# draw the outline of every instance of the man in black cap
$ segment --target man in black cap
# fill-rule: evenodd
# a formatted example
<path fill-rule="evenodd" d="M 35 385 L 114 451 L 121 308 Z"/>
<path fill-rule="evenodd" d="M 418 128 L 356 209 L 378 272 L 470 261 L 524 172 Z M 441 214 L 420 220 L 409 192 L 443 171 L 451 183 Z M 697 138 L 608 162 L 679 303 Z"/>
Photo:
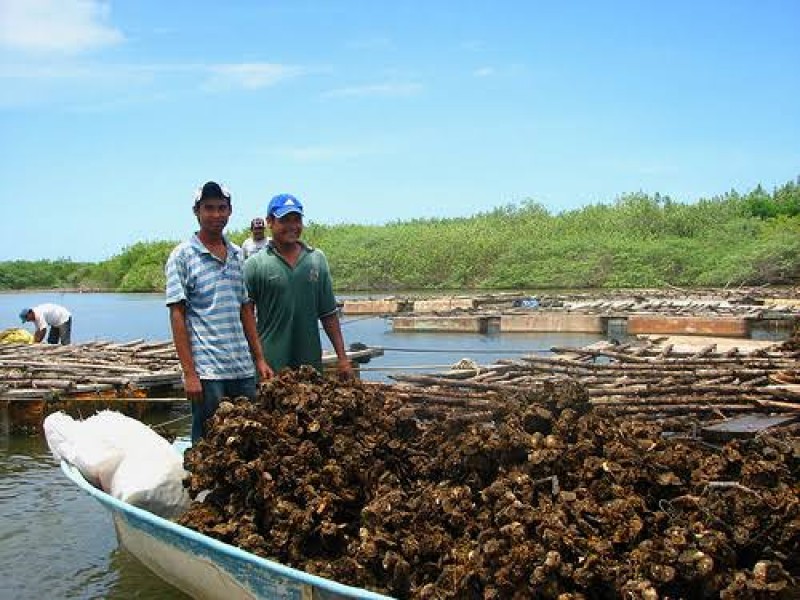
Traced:
<path fill-rule="evenodd" d="M 270 377 L 272 372 L 265 359 L 256 329 L 254 308 L 246 293 L 242 271 L 243 258 L 241 249 L 226 239 L 223 233 L 232 211 L 230 192 L 215 182 L 207 182 L 195 195 L 193 211 L 201 229 L 189 240 L 178 245 L 172 252 L 166 264 L 166 303 L 169 308 L 173 338 L 183 373 L 185 392 L 192 405 L 192 441 L 196 442 L 204 435 L 206 422 L 215 412 L 222 397 L 246 396 L 254 401 L 256 394 L 256 373 L 259 379 Z"/>

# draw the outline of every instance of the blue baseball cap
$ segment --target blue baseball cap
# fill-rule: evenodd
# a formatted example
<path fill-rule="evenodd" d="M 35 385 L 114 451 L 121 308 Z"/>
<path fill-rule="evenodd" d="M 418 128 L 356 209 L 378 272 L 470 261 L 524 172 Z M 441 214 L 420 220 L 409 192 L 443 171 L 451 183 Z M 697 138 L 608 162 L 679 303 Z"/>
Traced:
<path fill-rule="evenodd" d="M 301 202 L 295 197 L 289 194 L 281 194 L 272 198 L 269 204 L 267 212 L 268 217 L 272 216 L 276 218 L 281 218 L 290 213 L 294 212 L 303 215 L 303 207 Z"/>
<path fill-rule="evenodd" d="M 21 310 L 19 314 L 20 319 L 23 323 L 27 322 L 27 317 L 28 313 L 32 310 L 30 308 L 26 308 L 22 310 Z"/>

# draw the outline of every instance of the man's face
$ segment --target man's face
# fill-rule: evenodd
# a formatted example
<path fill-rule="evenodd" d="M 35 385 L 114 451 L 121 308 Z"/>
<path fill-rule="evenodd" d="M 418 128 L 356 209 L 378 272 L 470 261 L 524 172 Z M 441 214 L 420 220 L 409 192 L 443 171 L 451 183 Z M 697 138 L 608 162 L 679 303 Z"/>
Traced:
<path fill-rule="evenodd" d="M 273 241 L 278 245 L 282 245 L 296 243 L 300 239 L 303 229 L 303 221 L 302 216 L 298 213 L 293 212 L 279 218 L 273 216 L 269 217 L 268 221 L 272 234 Z"/>
<path fill-rule="evenodd" d="M 259 241 L 265 238 L 265 227 L 260 227 L 256 226 L 251 228 L 252 236 L 254 240 Z"/>
<path fill-rule="evenodd" d="M 226 226 L 230 217 L 232 210 L 229 200 L 222 198 L 209 198 L 203 200 L 195 206 L 194 212 L 197 217 L 201 230 L 211 234 L 220 235 Z"/>

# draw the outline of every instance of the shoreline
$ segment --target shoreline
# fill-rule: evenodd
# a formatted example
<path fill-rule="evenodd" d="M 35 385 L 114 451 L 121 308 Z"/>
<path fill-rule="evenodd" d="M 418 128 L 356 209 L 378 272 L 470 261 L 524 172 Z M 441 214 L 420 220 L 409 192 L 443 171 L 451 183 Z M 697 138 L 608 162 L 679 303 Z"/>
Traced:
<path fill-rule="evenodd" d="M 498 295 L 540 295 L 544 296 L 559 295 L 607 295 L 678 294 L 700 294 L 740 295 L 745 294 L 771 296 L 775 292 L 787 292 L 800 298 L 800 285 L 779 285 L 766 284 L 760 285 L 729 287 L 700 286 L 696 287 L 680 287 L 668 285 L 659 287 L 603 288 L 592 287 L 580 288 L 425 288 L 399 289 L 335 289 L 336 293 L 342 295 L 354 294 L 359 295 L 372 295 L 384 298 L 403 296 L 445 297 L 456 296 L 474 297 Z M 67 287 L 45 288 L 29 288 L 0 289 L 0 294 L 17 293 L 114 293 L 125 294 L 148 293 L 162 293 L 164 289 L 131 291 L 97 287 Z"/>
<path fill-rule="evenodd" d="M 122 292 L 114 290 L 98 288 L 24 288 L 22 289 L 10 289 L 0 290 L 0 294 L 11 294 L 34 293 L 160 293 L 158 292 Z"/>

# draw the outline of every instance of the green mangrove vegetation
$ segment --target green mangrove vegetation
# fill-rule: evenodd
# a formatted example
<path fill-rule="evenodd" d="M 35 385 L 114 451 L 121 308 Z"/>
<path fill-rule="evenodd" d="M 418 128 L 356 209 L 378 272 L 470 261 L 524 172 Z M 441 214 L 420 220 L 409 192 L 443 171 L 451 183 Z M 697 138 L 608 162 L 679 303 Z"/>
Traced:
<path fill-rule="evenodd" d="M 537 202 L 529 201 L 462 218 L 421 219 L 376 225 L 308 223 L 304 239 L 326 251 L 338 289 L 384 291 L 408 289 L 487 289 L 620 288 L 675 286 L 683 287 L 796 283 L 800 277 L 800 178 L 769 192 L 759 186 L 744 195 L 735 191 L 690 203 L 677 202 L 667 196 L 638 193 L 623 195 L 610 204 L 597 204 L 554 214 Z M 164 286 L 164 262 L 177 241 L 141 242 L 123 249 L 119 255 L 98 263 L 79 263 L 66 260 L 0 262 L 0 289 L 71 288 L 116 291 L 162 291 Z M 239 243 L 249 234 L 246 230 L 232 232 L 232 239 Z"/>

